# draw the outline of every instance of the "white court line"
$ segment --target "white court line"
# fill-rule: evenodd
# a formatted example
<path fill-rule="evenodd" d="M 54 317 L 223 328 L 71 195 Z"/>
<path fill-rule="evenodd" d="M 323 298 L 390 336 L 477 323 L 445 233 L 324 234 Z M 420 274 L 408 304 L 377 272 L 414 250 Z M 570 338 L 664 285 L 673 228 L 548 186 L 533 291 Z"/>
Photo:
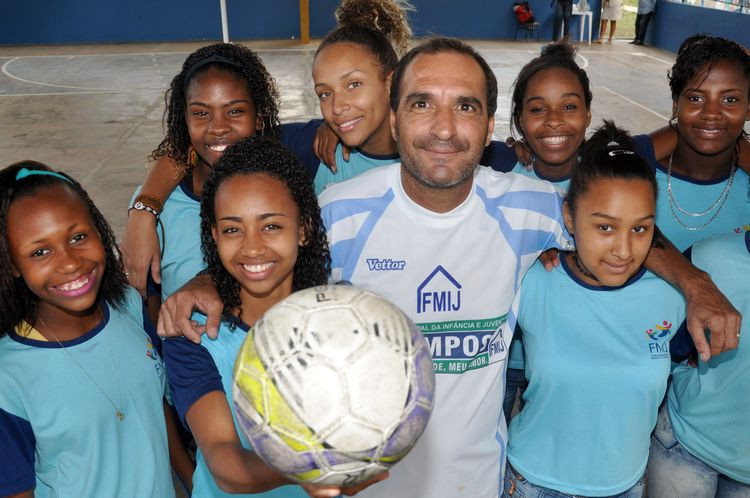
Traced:
<path fill-rule="evenodd" d="M 669 66 L 672 66 L 674 63 L 656 57 L 645 53 L 637 52 L 630 52 L 629 55 L 640 57 L 646 57 L 657 61 Z"/>
<path fill-rule="evenodd" d="M 589 66 L 589 62 L 587 58 L 585 58 L 582 54 L 578 53 L 576 53 L 576 56 L 581 58 L 582 59 L 584 63 L 580 68 L 584 70 Z"/>
<path fill-rule="evenodd" d="M 113 91 L 83 91 L 59 92 L 37 93 L 4 94 L 0 93 L 0 98 L 7 97 L 27 97 L 50 96 L 75 95 L 83 95 L 106 94 L 125 93 L 125 90 L 119 91 L 111 90 Z"/>
<path fill-rule="evenodd" d="M 172 51 L 156 52 L 152 51 L 146 52 L 101 53 L 94 53 L 88 54 L 84 53 L 74 54 L 24 55 L 14 57 L 15 59 L 20 58 L 64 58 L 87 57 L 105 57 L 128 56 L 166 55 L 189 55 L 196 50 L 192 51 Z M 317 49 L 317 45 L 313 47 L 289 48 L 284 48 L 250 49 L 256 52 L 313 52 Z M 7 57 L 0 56 L 0 60 Z"/>
<path fill-rule="evenodd" d="M 16 57 L 4 63 L 0 69 L 2 73 L 11 78 L 22 82 L 41 86 L 57 88 L 65 88 L 77 90 L 104 91 L 102 92 L 120 92 L 118 90 L 103 88 L 98 88 L 52 84 L 29 80 L 12 75 L 6 68 L 13 62 L 20 58 Z"/>
<path fill-rule="evenodd" d="M 666 116 L 662 115 L 655 111 L 627 97 L 605 86 L 598 85 L 593 88 L 600 88 L 605 90 L 621 98 L 642 109 L 654 115 L 663 119 L 668 122 L 670 118 Z"/>

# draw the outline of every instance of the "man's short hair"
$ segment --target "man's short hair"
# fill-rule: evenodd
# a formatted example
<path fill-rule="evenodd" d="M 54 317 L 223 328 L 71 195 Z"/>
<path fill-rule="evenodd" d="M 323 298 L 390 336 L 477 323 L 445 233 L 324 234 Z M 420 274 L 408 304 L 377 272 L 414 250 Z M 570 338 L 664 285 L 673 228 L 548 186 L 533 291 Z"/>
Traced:
<path fill-rule="evenodd" d="M 400 60 L 393 73 L 390 92 L 390 105 L 392 110 L 396 111 L 400 97 L 401 80 L 406 69 L 417 56 L 423 54 L 434 54 L 446 52 L 452 52 L 471 56 L 479 65 L 484 73 L 487 95 L 487 117 L 493 117 L 497 108 L 497 80 L 492 70 L 484 58 L 471 46 L 457 39 L 444 37 L 433 37 L 410 50 Z"/>

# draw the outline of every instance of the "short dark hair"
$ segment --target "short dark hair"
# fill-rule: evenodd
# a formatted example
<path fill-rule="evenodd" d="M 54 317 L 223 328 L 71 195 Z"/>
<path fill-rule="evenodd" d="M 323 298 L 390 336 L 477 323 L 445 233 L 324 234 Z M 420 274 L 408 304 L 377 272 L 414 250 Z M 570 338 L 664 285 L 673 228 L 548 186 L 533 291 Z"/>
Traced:
<path fill-rule="evenodd" d="M 603 125 L 583 144 L 581 151 L 581 160 L 573 171 L 568 191 L 565 198 L 571 213 L 575 212 L 577 200 L 588 192 L 593 182 L 600 180 L 609 179 L 642 180 L 649 182 L 652 187 L 655 201 L 657 196 L 658 189 L 654 171 L 635 151 L 635 142 L 626 130 L 620 129 L 611 121 L 605 120 Z"/>
<path fill-rule="evenodd" d="M 523 136 L 524 134 L 520 123 L 520 119 L 523 108 L 523 99 L 528 83 L 534 75 L 541 71 L 553 68 L 567 69 L 577 76 L 583 91 L 586 108 L 590 109 L 593 95 L 590 89 L 590 83 L 586 71 L 581 69 L 575 61 L 576 48 L 565 42 L 546 44 L 539 56 L 533 59 L 524 66 L 519 73 L 514 83 L 511 104 L 511 135 L 514 135 L 514 128 Z"/>
<path fill-rule="evenodd" d="M 493 117 L 497 108 L 497 80 L 491 68 L 484 58 L 471 46 L 457 39 L 444 37 L 433 37 L 412 49 L 403 56 L 393 73 L 390 94 L 390 106 L 393 111 L 397 111 L 401 92 L 400 88 L 404 72 L 417 56 L 424 54 L 434 54 L 446 52 L 451 52 L 470 56 L 480 65 L 485 77 L 487 101 L 487 117 Z"/>
<path fill-rule="evenodd" d="M 220 259 L 217 246 L 212 234 L 212 228 L 216 225 L 215 210 L 215 197 L 220 186 L 235 176 L 264 173 L 284 182 L 299 210 L 300 221 L 305 237 L 305 243 L 300 249 L 293 269 L 293 291 L 327 283 L 330 270 L 330 253 L 317 199 L 313 185 L 305 170 L 294 156 L 275 139 L 271 137 L 251 136 L 228 147 L 209 175 L 204 185 L 201 203 L 201 243 L 203 255 L 209 273 L 217 288 L 226 313 L 230 313 L 240 305 L 240 286 L 224 267 Z"/>
<path fill-rule="evenodd" d="M 28 287 L 22 277 L 15 277 L 10 273 L 11 263 L 8 239 L 8 213 L 13 201 L 23 197 L 30 197 L 42 189 L 61 186 L 74 192 L 86 206 L 103 245 L 105 253 L 105 268 L 98 296 L 116 309 L 124 303 L 127 284 L 114 234 L 109 225 L 81 185 L 74 179 L 65 173 L 57 171 L 58 176 L 47 174 L 30 175 L 20 180 L 15 179 L 22 167 L 31 170 L 53 171 L 46 165 L 37 161 L 25 160 L 11 165 L 0 171 L 0 265 L 4 270 L 0 275 L 0 337 L 23 320 L 33 324 L 36 320 L 38 298 Z"/>

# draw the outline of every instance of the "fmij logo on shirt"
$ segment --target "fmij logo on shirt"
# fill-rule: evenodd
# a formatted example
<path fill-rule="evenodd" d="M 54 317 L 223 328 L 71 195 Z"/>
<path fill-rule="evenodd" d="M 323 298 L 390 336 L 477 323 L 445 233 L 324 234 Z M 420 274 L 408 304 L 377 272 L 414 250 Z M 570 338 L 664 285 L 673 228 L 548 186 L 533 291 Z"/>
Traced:
<path fill-rule="evenodd" d="M 669 357 L 669 335 L 673 324 L 665 320 L 660 324 L 646 330 L 646 334 L 649 339 L 648 344 L 649 351 L 652 359 L 656 359 Z"/>
<path fill-rule="evenodd" d="M 434 312 L 452 312 L 460 310 L 461 304 L 461 284 L 446 271 L 442 266 L 438 265 L 433 271 L 422 283 L 417 289 L 417 313 Z"/>

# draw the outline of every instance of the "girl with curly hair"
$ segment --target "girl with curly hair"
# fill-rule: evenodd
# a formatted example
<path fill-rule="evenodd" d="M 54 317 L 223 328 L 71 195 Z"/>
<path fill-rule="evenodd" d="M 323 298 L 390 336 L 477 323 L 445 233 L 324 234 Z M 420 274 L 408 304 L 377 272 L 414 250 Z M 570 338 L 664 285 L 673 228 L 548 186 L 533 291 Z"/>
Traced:
<path fill-rule="evenodd" d="M 23 161 L 0 171 L 0 309 L 0 456 L 0 496 L 131 496 L 174 497 L 170 467 L 170 448 L 176 449 L 164 423 L 174 423 L 164 399 L 166 383 L 160 351 L 161 341 L 146 318 L 139 294 L 127 285 L 112 231 L 81 185 L 70 177 L 33 161 Z M 192 467 L 183 449 L 182 467 L 174 465 L 178 474 L 188 485 Z"/>
<path fill-rule="evenodd" d="M 228 146 L 254 134 L 279 138 L 281 131 L 278 115 L 278 93 L 274 81 L 257 55 L 253 51 L 238 45 L 218 43 L 199 49 L 187 57 L 179 74 L 174 77 L 166 94 L 165 120 L 167 131 L 165 138 L 150 156 L 156 162 L 144 186 L 137 191 L 129 215 L 122 247 L 126 271 L 131 283 L 144 295 L 149 265 L 155 281 L 161 283 L 162 297 L 166 297 L 205 266 L 200 255 L 199 207 L 204 182 L 216 162 Z M 157 238 L 157 223 L 161 225 Z"/>
<path fill-rule="evenodd" d="M 326 283 L 330 267 L 330 256 L 315 194 L 305 171 L 279 143 L 266 137 L 251 137 L 228 148 L 206 181 L 201 202 L 201 233 L 202 249 L 212 281 L 217 286 L 225 309 L 218 338 L 197 344 L 182 338 L 166 339 L 164 346 L 169 381 L 178 412 L 195 437 L 198 447 L 197 466 L 194 478 L 194 496 L 223 496 L 227 493 L 262 493 L 266 496 L 303 496 L 305 492 L 315 496 L 337 496 L 341 490 L 334 488 L 319 488 L 308 485 L 296 486 L 264 464 L 250 449 L 249 444 L 233 420 L 231 379 L 235 358 L 252 326 L 267 309 L 296 290 Z M 192 318 L 199 323 L 205 323 L 205 316 L 196 313 Z"/>

